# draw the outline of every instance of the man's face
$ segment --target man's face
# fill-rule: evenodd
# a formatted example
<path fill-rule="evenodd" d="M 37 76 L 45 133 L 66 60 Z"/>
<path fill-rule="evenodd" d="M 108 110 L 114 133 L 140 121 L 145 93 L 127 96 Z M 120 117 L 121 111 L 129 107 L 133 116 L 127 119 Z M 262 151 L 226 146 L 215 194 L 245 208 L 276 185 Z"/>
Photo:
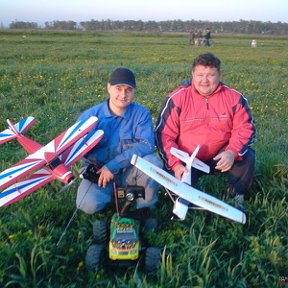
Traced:
<path fill-rule="evenodd" d="M 110 98 L 109 104 L 110 108 L 114 114 L 119 115 L 123 113 L 126 109 L 126 108 L 132 101 L 134 97 L 134 91 L 135 89 L 126 85 L 112 85 L 108 83 L 107 87 Z"/>
<path fill-rule="evenodd" d="M 214 92 L 218 85 L 220 80 L 220 73 L 217 69 L 213 67 L 213 68 L 206 66 L 200 65 L 198 65 L 194 67 L 194 71 L 192 71 L 192 80 L 196 89 L 201 95 L 205 96 L 209 96 Z"/>

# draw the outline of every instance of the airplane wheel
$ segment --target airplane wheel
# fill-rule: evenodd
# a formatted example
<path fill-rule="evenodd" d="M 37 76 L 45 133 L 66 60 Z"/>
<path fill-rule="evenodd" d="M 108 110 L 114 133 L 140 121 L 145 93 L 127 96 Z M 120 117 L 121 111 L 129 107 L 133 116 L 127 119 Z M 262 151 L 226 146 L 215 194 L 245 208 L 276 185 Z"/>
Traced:
<path fill-rule="evenodd" d="M 160 266 L 161 253 L 161 249 L 156 247 L 149 247 L 146 249 L 145 260 L 145 272 L 149 274 L 156 274 Z"/>
<path fill-rule="evenodd" d="M 108 227 L 106 221 L 102 220 L 96 220 L 93 224 L 93 240 L 98 244 L 106 244 L 108 241 Z"/>
<path fill-rule="evenodd" d="M 93 271 L 97 270 L 97 269 L 101 263 L 102 258 L 103 260 L 104 252 L 104 245 L 98 244 L 93 244 L 88 248 L 85 259 L 85 264 L 87 269 Z"/>

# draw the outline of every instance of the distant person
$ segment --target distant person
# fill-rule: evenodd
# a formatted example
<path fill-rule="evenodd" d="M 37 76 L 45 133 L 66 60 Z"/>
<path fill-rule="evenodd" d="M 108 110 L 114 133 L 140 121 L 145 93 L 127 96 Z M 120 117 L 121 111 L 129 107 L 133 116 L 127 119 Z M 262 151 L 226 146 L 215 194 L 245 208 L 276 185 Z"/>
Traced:
<path fill-rule="evenodd" d="M 189 33 L 189 45 L 193 45 L 195 40 L 195 32 L 192 30 L 190 30 Z"/>
<path fill-rule="evenodd" d="M 187 170 L 181 161 L 170 153 L 172 146 L 191 154 L 199 144 L 201 148 L 196 156 L 210 166 L 210 174 L 227 174 L 228 178 L 227 195 L 233 199 L 235 206 L 244 209 L 244 195 L 250 187 L 253 179 L 255 160 L 255 153 L 252 148 L 255 138 L 255 124 L 246 98 L 239 92 L 220 82 L 220 67 L 221 61 L 211 53 L 205 53 L 195 58 L 192 64 L 192 80 L 173 91 L 164 101 L 156 126 L 156 141 L 159 152 L 167 170 L 175 174 L 176 178 L 181 179 L 183 174 Z M 192 167 L 191 185 L 196 187 L 199 177 L 207 174 Z"/>
<path fill-rule="evenodd" d="M 195 35 L 195 44 L 196 46 L 200 46 L 201 45 L 202 33 L 200 29 L 198 29 Z"/>
<path fill-rule="evenodd" d="M 92 164 L 97 168 L 98 181 L 94 183 L 84 178 L 80 183 L 77 194 L 76 204 L 78 208 L 88 214 L 92 214 L 105 208 L 107 204 L 111 202 L 113 198 L 113 182 L 119 187 L 125 187 L 128 185 L 136 185 L 145 187 L 145 199 L 141 198 L 137 198 L 137 208 L 139 209 L 148 207 L 152 208 L 157 201 L 157 193 L 160 185 L 130 163 L 133 154 L 138 155 L 157 166 L 162 167 L 161 160 L 154 155 L 155 150 L 154 133 L 151 115 L 149 111 L 145 107 L 133 102 L 136 88 L 136 80 L 133 72 L 126 68 L 119 67 L 112 72 L 108 81 L 107 88 L 109 95 L 108 99 L 85 111 L 81 114 L 78 120 L 84 120 L 92 116 L 98 117 L 98 121 L 95 129 L 103 129 L 104 135 L 102 139 L 90 152 L 85 155 L 84 160 L 85 165 Z"/>
<path fill-rule="evenodd" d="M 211 33 L 209 28 L 206 28 L 204 35 L 204 41 L 205 39 L 204 46 L 210 46 Z"/>

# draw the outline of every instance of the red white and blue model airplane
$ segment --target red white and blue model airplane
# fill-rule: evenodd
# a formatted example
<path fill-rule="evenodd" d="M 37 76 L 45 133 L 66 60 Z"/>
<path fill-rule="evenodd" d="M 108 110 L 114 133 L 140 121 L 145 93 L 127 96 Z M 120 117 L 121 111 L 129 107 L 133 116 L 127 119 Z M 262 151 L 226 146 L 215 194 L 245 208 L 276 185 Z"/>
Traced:
<path fill-rule="evenodd" d="M 53 180 L 58 180 L 67 185 L 71 184 L 76 179 L 69 167 L 81 158 L 97 144 L 103 137 L 103 131 L 94 129 L 98 118 L 93 116 L 85 121 L 79 121 L 58 136 L 53 140 L 44 146 L 30 139 L 22 134 L 30 128 L 36 121 L 32 116 L 23 119 L 19 122 L 15 124 L 11 121 L 7 120 L 9 128 L 0 133 L 0 145 L 15 138 L 29 154 L 26 158 L 0 173 L 0 207 L 9 205 L 23 198 Z"/>

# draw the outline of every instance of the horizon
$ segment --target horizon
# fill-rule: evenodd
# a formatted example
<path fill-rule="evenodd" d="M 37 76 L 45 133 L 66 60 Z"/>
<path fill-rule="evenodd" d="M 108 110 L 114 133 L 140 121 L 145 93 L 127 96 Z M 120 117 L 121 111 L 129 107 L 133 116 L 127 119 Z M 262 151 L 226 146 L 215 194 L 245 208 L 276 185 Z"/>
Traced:
<path fill-rule="evenodd" d="M 94 19 L 77 21 L 71 20 L 54 19 L 54 20 L 42 22 L 27 21 L 23 21 L 17 19 L 5 25 L 0 21 L 0 27 L 9 29 L 10 24 L 19 22 L 30 23 L 36 23 L 39 28 L 44 28 L 46 22 L 51 23 L 59 21 L 59 22 L 63 21 L 66 22 L 71 21 L 76 22 L 77 25 L 81 25 L 80 23 L 82 22 L 99 21 L 99 22 L 104 21 L 110 21 L 115 22 L 120 21 L 118 22 L 133 21 L 138 21 L 147 22 L 152 21 L 158 23 L 158 22 L 173 21 L 180 21 L 184 22 L 189 21 L 201 22 L 216 23 L 220 23 L 239 22 L 243 21 L 248 22 L 273 23 L 271 24 L 276 23 L 288 24 L 288 22 L 280 22 L 282 21 L 274 22 L 269 21 L 253 20 L 254 19 L 248 20 L 242 20 L 244 19 L 225 21 L 219 21 L 199 20 L 192 19 L 188 20 L 175 19 L 159 20 L 145 20 L 137 19 L 139 20 L 131 19 L 116 20 L 108 19 L 102 19 L 100 20 Z"/>
<path fill-rule="evenodd" d="M 232 22 L 235 21 L 253 21 L 277 23 L 288 23 L 288 0 L 268 0 L 264 2 L 261 0 L 235 0 L 232 4 L 230 0 L 222 0 L 220 4 L 213 0 L 208 0 L 194 3 L 190 0 L 181 0 L 170 2 L 163 0 L 153 1 L 155 0 L 123 0 L 120 2 L 116 0 L 108 0 L 104 1 L 96 0 L 51 0 L 48 2 L 45 0 L 1 0 L 0 23 L 5 26 L 9 26 L 13 22 L 30 22 L 42 25 L 46 22 L 61 21 L 72 21 L 79 23 L 83 21 L 88 22 L 92 20 L 103 21 L 111 20 L 112 21 L 156 21 L 154 22 L 179 20 L 184 21 Z"/>

